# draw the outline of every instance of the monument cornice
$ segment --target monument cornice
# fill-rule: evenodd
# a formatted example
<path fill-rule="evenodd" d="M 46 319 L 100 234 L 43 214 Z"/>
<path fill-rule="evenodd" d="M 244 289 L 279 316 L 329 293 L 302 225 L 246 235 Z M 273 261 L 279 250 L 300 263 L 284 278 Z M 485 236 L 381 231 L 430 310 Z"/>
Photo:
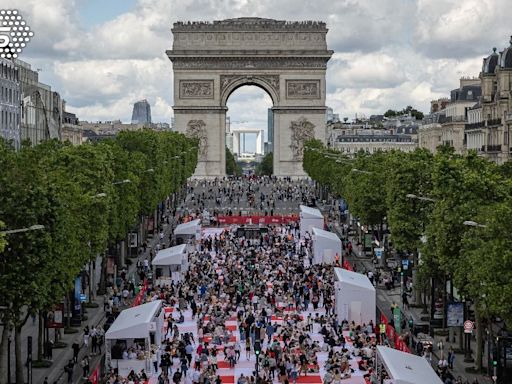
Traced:
<path fill-rule="evenodd" d="M 229 109 L 226 107 L 220 106 L 172 106 L 173 110 L 175 114 L 216 114 L 225 113 Z"/>
<path fill-rule="evenodd" d="M 193 55 L 193 57 L 204 57 L 213 58 L 217 57 L 222 58 L 241 57 L 245 58 L 250 57 L 317 57 L 330 58 L 335 51 L 329 50 L 250 50 L 222 50 L 214 49 L 216 50 L 200 49 L 174 49 L 166 51 L 167 56 L 171 59 L 179 57 L 189 57 Z"/>
<path fill-rule="evenodd" d="M 199 32 L 246 31 L 264 31 L 293 32 L 298 30 L 305 31 L 316 31 L 327 32 L 326 22 L 314 21 L 289 21 L 249 17 L 214 21 L 210 22 L 197 21 L 177 22 L 173 24 L 172 32 Z"/>
<path fill-rule="evenodd" d="M 326 69 L 328 61 L 330 57 L 307 56 L 287 57 L 198 57 L 189 57 L 178 57 L 170 58 L 173 63 L 174 69 L 195 70 L 262 70 L 311 69 Z"/>

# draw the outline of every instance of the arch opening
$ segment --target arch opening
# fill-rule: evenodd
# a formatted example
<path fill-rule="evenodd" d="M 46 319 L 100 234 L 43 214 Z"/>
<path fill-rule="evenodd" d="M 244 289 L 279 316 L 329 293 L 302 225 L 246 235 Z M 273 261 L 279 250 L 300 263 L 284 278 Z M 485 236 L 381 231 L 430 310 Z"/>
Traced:
<path fill-rule="evenodd" d="M 242 173 L 247 174 L 255 173 L 261 169 L 262 160 L 272 152 L 273 128 L 273 116 L 272 107 L 275 106 L 271 93 L 261 85 L 242 83 L 231 88 L 225 104 L 227 109 L 226 116 L 226 147 L 233 156 L 237 166 L 233 170 L 233 161 L 228 161 L 229 153 L 226 158 L 226 174 L 232 174 Z M 266 173 L 272 174 L 272 169 L 266 169 Z"/>

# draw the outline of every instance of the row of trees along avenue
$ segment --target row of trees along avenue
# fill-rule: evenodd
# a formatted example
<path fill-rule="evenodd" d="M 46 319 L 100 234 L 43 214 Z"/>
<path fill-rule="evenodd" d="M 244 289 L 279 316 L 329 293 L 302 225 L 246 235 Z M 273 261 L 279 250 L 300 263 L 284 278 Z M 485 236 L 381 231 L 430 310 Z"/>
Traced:
<path fill-rule="evenodd" d="M 6 342 L 9 328 L 14 334 L 16 369 L 16 382 L 23 383 L 23 362 L 21 358 L 21 329 L 31 315 L 41 316 L 69 293 L 75 279 L 86 264 L 127 238 L 127 234 L 142 218 L 154 215 L 156 207 L 170 195 L 179 191 L 195 168 L 197 160 L 197 141 L 177 133 L 144 130 L 131 132 L 122 132 L 113 139 L 76 146 L 49 140 L 36 146 L 24 145 L 20 151 L 14 151 L 6 142 L 0 141 L 0 219 L 6 229 L 27 228 L 37 224 L 45 227 L 41 230 L 5 235 L 0 242 L 0 301 L 3 329 L 0 358 L 0 382 L 6 378 Z M 39 337 L 38 358 L 42 358 L 41 337 Z M 103 256 L 102 269 L 106 271 L 106 262 Z M 104 286 L 104 277 L 100 285 Z"/>
<path fill-rule="evenodd" d="M 397 151 L 369 153 L 361 152 L 350 158 L 340 153 L 324 147 L 320 142 L 314 140 L 307 143 L 303 163 L 305 171 L 317 182 L 335 196 L 346 199 L 351 214 L 362 224 L 374 229 L 374 233 L 381 231 L 383 222 L 387 221 L 394 249 L 413 255 L 413 283 L 415 304 L 420 304 L 422 295 L 424 305 L 430 285 L 437 285 L 438 293 L 446 305 L 447 298 L 456 290 L 460 299 L 472 303 L 475 311 L 477 333 L 476 368 L 481 370 L 483 350 L 482 335 L 487 326 L 492 333 L 491 326 L 497 317 L 510 327 L 512 323 L 512 249 L 510 245 L 510 234 L 512 230 L 512 164 L 508 163 L 499 166 L 471 152 L 465 155 L 456 155 L 450 147 L 440 147 L 435 155 L 421 148 L 409 153 Z M 450 293 L 446 287 L 452 287 Z"/>

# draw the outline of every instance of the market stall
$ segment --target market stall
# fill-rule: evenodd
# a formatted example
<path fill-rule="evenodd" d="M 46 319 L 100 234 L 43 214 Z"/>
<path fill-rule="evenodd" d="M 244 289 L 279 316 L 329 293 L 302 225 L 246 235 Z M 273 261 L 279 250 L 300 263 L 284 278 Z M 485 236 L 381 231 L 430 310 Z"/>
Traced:
<path fill-rule="evenodd" d="M 155 285 L 168 285 L 172 282 L 176 283 L 182 281 L 185 273 L 187 272 L 189 265 L 187 246 L 185 243 L 158 251 L 152 262 L 152 267 L 153 265 L 155 279 L 154 281 Z"/>
<path fill-rule="evenodd" d="M 143 369 L 148 373 L 152 373 L 151 354 L 152 350 L 156 352 L 160 346 L 163 337 L 164 313 L 161 300 L 157 300 L 152 302 L 123 310 L 116 319 L 105 334 L 105 348 L 106 352 L 105 363 L 107 370 L 110 368 L 118 370 L 118 374 L 126 378 L 131 370 L 137 373 Z"/>
<path fill-rule="evenodd" d="M 302 205 L 300 205 L 300 234 L 302 239 L 308 231 L 311 236 L 313 227 L 324 228 L 324 218 L 322 214 L 318 209 Z"/>
<path fill-rule="evenodd" d="M 342 263 L 341 257 L 342 253 L 342 246 L 341 239 L 334 233 L 315 227 L 313 227 L 313 244 L 312 248 L 313 252 L 313 264 L 333 264 L 337 258 L 340 266 Z"/>
<path fill-rule="evenodd" d="M 418 356 L 387 347 L 381 346 L 377 346 L 376 363 L 378 376 L 378 382 L 382 382 L 392 384 L 442 384 L 442 382 L 428 361 L 424 357 Z"/>
<path fill-rule="evenodd" d="M 335 310 L 339 320 L 344 320 L 353 321 L 357 324 L 367 324 L 371 321 L 376 325 L 376 293 L 375 288 L 366 275 L 339 268 L 334 268 L 335 274 Z"/>
<path fill-rule="evenodd" d="M 189 245 L 189 251 L 193 251 L 195 248 L 195 242 L 201 239 L 201 219 L 196 219 L 194 220 L 180 224 L 175 228 L 174 233 L 174 238 L 177 245 L 185 244 Z"/>

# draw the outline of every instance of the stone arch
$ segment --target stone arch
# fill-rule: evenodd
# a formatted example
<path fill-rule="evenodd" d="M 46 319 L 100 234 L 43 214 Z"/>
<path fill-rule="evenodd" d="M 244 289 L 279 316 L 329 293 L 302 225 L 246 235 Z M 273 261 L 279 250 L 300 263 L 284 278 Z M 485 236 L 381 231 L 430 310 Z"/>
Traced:
<path fill-rule="evenodd" d="M 262 75 L 258 76 L 246 75 L 220 75 L 220 88 L 221 96 L 220 94 L 221 106 L 225 107 L 230 96 L 234 92 L 238 89 L 246 85 L 252 85 L 258 87 L 267 93 L 270 97 L 274 106 L 279 105 L 279 75 Z"/>
<path fill-rule="evenodd" d="M 178 22 L 173 25 L 173 49 L 166 52 L 173 65 L 174 81 L 174 116 L 177 131 L 192 135 L 202 134 L 202 150 L 195 176 L 216 177 L 225 175 L 226 114 L 228 97 L 237 89 L 245 85 L 254 85 L 264 90 L 273 101 L 273 128 L 274 174 L 280 176 L 306 176 L 302 167 L 302 142 L 311 136 L 325 142 L 325 75 L 327 64 L 333 52 L 327 49 L 326 39 L 327 29 L 325 23 L 309 21 L 295 22 L 257 18 L 239 18 L 210 22 Z M 200 120 L 201 130 L 196 129 Z"/>

